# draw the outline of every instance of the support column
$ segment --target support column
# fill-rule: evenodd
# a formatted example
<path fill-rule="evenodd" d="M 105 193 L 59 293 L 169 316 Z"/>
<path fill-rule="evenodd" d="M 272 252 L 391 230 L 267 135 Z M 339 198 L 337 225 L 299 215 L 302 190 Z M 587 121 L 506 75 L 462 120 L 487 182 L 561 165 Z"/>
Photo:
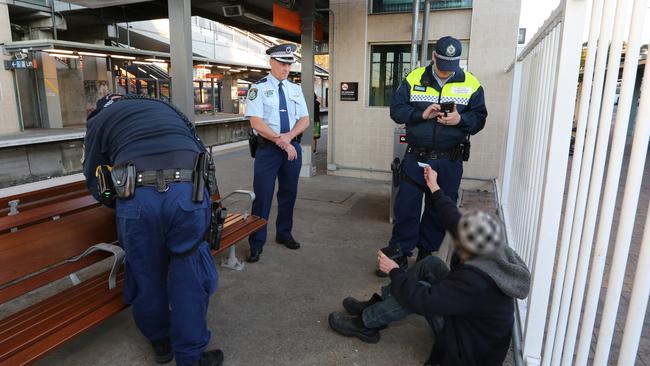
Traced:
<path fill-rule="evenodd" d="M 168 14 L 170 30 L 171 92 L 171 99 L 172 103 L 185 113 L 192 123 L 195 119 L 194 112 L 193 85 L 191 23 L 191 11 L 190 0 L 175 0 L 173 1 L 168 1 Z"/>
<path fill-rule="evenodd" d="M 63 128 L 63 121 L 61 109 L 60 88 L 57 69 L 57 62 L 54 57 L 50 56 L 44 52 L 38 52 L 38 68 L 36 71 L 37 83 L 39 90 L 39 104 L 41 112 L 41 127 L 46 128 Z"/>
<path fill-rule="evenodd" d="M 425 0 L 424 5 L 423 11 L 422 32 L 422 41 L 421 46 L 420 65 L 425 67 L 428 55 L 428 39 L 429 27 L 430 5 L 430 0 Z"/>
<path fill-rule="evenodd" d="M 0 47 L 0 110 L 4 111 L 2 117 L 0 124 L 0 135 L 15 133 L 21 130 L 18 103 L 16 98 L 15 79 L 15 75 L 13 70 L 4 70 L 4 61 L 12 59 L 5 52 L 3 47 Z M 4 0 L 0 0 L 0 43 L 12 42 L 10 23 L 9 19 L 8 6 Z"/>
<path fill-rule="evenodd" d="M 410 66 L 410 70 L 414 70 L 417 66 L 416 64 L 418 59 L 417 58 L 417 34 L 418 22 L 419 4 L 419 0 L 413 0 L 413 9 L 412 32 L 411 49 Z"/>
<path fill-rule="evenodd" d="M 300 177 L 310 177 L 316 174 L 315 167 L 312 163 L 313 135 L 313 122 L 315 117 L 314 104 L 314 41 L 314 26 L 315 0 L 304 0 L 301 11 L 302 21 L 302 33 L 301 37 L 302 51 L 301 78 L 301 83 L 303 94 L 305 98 L 309 113 L 310 123 L 308 128 L 304 131 L 302 139 L 302 167 Z"/>

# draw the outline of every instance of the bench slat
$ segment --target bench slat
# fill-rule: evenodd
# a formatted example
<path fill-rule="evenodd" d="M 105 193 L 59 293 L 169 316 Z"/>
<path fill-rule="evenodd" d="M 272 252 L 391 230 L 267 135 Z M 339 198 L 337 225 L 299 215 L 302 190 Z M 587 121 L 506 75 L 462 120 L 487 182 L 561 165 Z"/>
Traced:
<path fill-rule="evenodd" d="M 33 362 L 41 358 L 49 352 L 56 349 L 71 339 L 94 327 L 127 307 L 123 302 L 120 294 L 116 294 L 101 306 L 77 319 L 64 328 L 62 328 L 40 339 L 39 342 L 33 343 L 23 349 L 19 352 L 13 354 L 5 360 L 0 360 L 0 365 L 25 365 Z"/>
<path fill-rule="evenodd" d="M 99 206 L 99 203 L 91 196 L 83 196 L 55 203 L 51 203 L 47 205 L 21 212 L 13 216 L 5 216 L 0 218 L 0 232 L 6 231 L 15 227 L 22 227 L 35 224 L 50 219 L 54 216 L 62 216 L 76 212 L 81 210 Z"/>
<path fill-rule="evenodd" d="M 1 236 L 0 245 L 0 286 L 58 263 L 81 253 L 91 245 L 103 242 L 112 242 L 116 240 L 116 234 L 114 214 L 112 210 L 102 207 L 92 209 L 66 216 L 58 220 L 44 223 Z M 57 245 L 51 243 L 66 243 L 63 245 Z"/>
<path fill-rule="evenodd" d="M 70 311 L 61 313 L 39 322 L 38 328 L 34 325 L 31 332 L 23 332 L 14 337 L 3 341 L 0 348 L 0 363 L 12 354 L 23 349 L 31 344 L 40 343 L 43 338 L 57 330 L 64 329 L 68 326 L 86 315 L 91 314 L 97 309 L 109 302 L 115 295 L 121 300 L 122 282 L 120 282 L 117 287 L 109 291 L 107 286 L 102 287 L 103 291 L 94 294 L 92 298 L 79 302 L 77 307 Z M 70 294 L 75 293 L 70 290 Z"/>

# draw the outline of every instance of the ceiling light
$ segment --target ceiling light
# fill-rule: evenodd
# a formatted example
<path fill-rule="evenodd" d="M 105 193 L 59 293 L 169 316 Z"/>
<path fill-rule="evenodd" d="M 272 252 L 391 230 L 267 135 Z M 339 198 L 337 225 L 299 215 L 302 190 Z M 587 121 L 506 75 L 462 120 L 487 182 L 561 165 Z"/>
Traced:
<path fill-rule="evenodd" d="M 87 56 L 106 57 L 107 57 L 107 54 L 100 53 L 88 52 L 78 51 L 80 52 L 76 52 L 80 55 Z"/>
<path fill-rule="evenodd" d="M 205 68 L 210 68 L 216 65 L 212 65 L 208 63 L 209 64 L 201 64 L 197 66 L 207 67 Z"/>
<path fill-rule="evenodd" d="M 46 49 L 42 51 L 49 52 L 51 52 L 63 54 L 71 54 L 74 52 L 72 51 L 67 50 L 51 49 Z"/>
<path fill-rule="evenodd" d="M 113 58 L 122 59 L 131 60 L 135 60 L 136 58 L 132 56 L 115 55 L 112 55 L 109 57 Z"/>
<path fill-rule="evenodd" d="M 49 53 L 48 54 L 53 57 L 64 58 L 77 59 L 80 57 L 76 55 L 63 54 Z"/>
<path fill-rule="evenodd" d="M 233 72 L 240 72 L 240 70 L 235 69 L 231 69 L 228 71 Z"/>
<path fill-rule="evenodd" d="M 157 63 L 167 63 L 167 61 L 162 59 L 150 58 L 144 60 L 147 61 Z"/>
<path fill-rule="evenodd" d="M 250 71 L 255 72 L 261 72 L 261 70 L 257 69 L 250 69 Z"/>
<path fill-rule="evenodd" d="M 229 68 L 231 67 L 227 66 L 218 65 L 217 67 L 221 69 L 231 69 Z"/>
<path fill-rule="evenodd" d="M 147 65 L 151 65 L 151 63 L 150 62 L 136 61 L 131 62 L 134 64 Z"/>

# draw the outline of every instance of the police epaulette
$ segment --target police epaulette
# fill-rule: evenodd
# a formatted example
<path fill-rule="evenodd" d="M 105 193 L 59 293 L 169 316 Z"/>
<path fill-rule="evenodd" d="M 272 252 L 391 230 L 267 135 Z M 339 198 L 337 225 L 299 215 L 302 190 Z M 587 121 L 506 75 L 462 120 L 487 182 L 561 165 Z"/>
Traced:
<path fill-rule="evenodd" d="M 267 78 L 266 77 L 261 79 L 254 83 L 257 84 L 263 83 L 267 81 Z"/>

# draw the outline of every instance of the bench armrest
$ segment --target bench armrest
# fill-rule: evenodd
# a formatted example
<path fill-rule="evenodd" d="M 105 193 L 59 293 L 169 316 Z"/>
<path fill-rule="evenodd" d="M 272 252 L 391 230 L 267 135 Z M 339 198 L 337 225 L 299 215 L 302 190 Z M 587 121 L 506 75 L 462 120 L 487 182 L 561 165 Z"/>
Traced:
<path fill-rule="evenodd" d="M 90 247 L 85 251 L 81 254 L 66 261 L 70 262 L 74 262 L 88 255 L 97 251 L 101 251 L 108 252 L 113 254 L 113 265 L 109 277 L 109 289 L 112 289 L 116 287 L 116 279 L 117 273 L 120 267 L 124 261 L 125 253 L 123 249 L 117 245 L 114 244 L 118 242 L 112 243 L 101 243 L 94 245 Z"/>
<path fill-rule="evenodd" d="M 228 198 L 235 195 L 244 195 L 249 197 L 249 202 L 251 206 L 251 211 L 252 209 L 252 204 L 256 197 L 254 192 L 245 190 L 235 190 L 219 200 L 219 202 L 222 202 Z M 249 216 L 249 212 L 247 209 L 243 214 L 244 219 L 245 219 Z"/>

